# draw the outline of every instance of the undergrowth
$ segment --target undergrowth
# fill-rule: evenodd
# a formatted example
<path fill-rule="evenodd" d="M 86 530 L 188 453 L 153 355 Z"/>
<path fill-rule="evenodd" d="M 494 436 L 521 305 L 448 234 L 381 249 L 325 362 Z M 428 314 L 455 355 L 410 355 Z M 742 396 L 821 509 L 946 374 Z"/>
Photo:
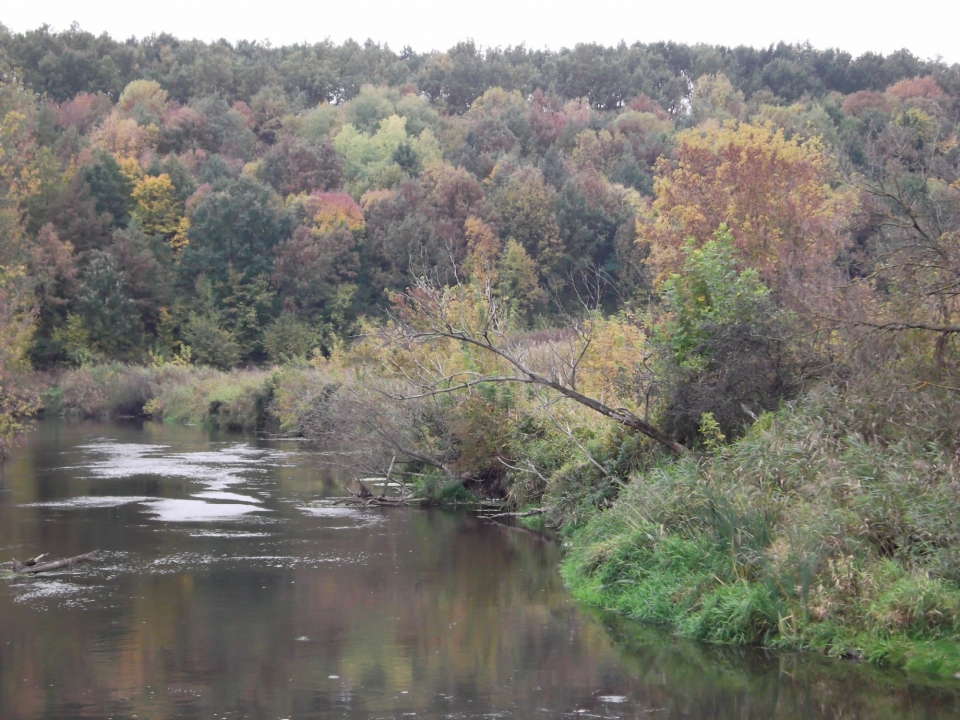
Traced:
<path fill-rule="evenodd" d="M 683 635 L 710 642 L 816 650 L 908 669 L 950 675 L 960 672 L 960 554 L 960 479 L 954 457 L 938 443 L 918 441 L 918 435 L 875 426 L 871 439 L 856 431 L 861 409 L 834 391 L 823 391 L 760 418 L 740 441 L 699 458 L 693 456 L 661 464 L 634 477 L 610 510 L 597 514 L 571 535 L 563 572 L 579 600 L 638 619 L 668 626 Z"/>

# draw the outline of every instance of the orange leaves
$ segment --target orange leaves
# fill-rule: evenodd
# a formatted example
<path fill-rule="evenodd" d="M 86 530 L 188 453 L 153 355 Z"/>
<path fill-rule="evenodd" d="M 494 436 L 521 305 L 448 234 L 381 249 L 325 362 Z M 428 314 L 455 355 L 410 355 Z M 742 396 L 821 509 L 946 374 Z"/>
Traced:
<path fill-rule="evenodd" d="M 639 237 L 650 245 L 650 264 L 658 283 L 682 267 L 684 240 L 693 238 L 698 247 L 709 240 L 720 225 L 727 224 L 734 238 L 739 261 L 758 269 L 769 284 L 776 285 L 788 276 L 805 278 L 830 264 L 841 247 L 841 229 L 852 205 L 852 198 L 831 188 L 827 183 L 831 168 L 828 156 L 817 140 L 789 140 L 769 126 L 727 123 L 687 131 L 679 135 L 674 160 L 660 159 L 656 166 L 655 200 L 647 220 L 638 225 Z"/>
<path fill-rule="evenodd" d="M 932 99 L 944 95 L 943 91 L 932 76 L 928 76 L 902 80 L 887 88 L 886 93 L 901 100 L 916 98 Z"/>
<path fill-rule="evenodd" d="M 308 196 L 297 196 L 296 201 L 302 204 L 304 211 L 312 220 L 312 226 L 315 234 L 322 234 L 332 232 L 336 230 L 346 230 L 356 237 L 361 237 L 365 229 L 364 213 L 349 194 L 341 192 L 315 192 Z"/>

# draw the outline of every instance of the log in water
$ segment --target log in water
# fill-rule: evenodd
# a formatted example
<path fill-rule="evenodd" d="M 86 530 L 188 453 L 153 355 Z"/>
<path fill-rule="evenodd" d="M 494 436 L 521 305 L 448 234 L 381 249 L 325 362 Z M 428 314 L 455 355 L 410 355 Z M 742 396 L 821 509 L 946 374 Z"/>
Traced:
<path fill-rule="evenodd" d="M 87 553 L 68 558 L 55 561 L 51 561 L 42 564 L 38 563 L 38 559 L 45 556 L 45 554 L 29 560 L 22 562 L 15 559 L 12 562 L 14 572 L 21 574 L 35 575 L 41 573 L 70 568 L 81 563 L 94 561 L 96 557 L 96 551 Z"/>

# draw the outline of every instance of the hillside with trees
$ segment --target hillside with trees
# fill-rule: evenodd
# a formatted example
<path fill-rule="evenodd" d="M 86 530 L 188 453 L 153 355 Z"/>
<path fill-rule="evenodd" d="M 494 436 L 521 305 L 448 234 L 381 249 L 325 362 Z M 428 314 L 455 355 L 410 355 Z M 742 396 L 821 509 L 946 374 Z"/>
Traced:
<path fill-rule="evenodd" d="M 347 452 L 354 472 L 395 476 L 435 501 L 489 499 L 535 514 L 570 537 L 567 576 L 580 598 L 708 640 L 822 649 L 949 675 L 960 670 L 960 482 L 960 366 L 956 346 L 960 325 L 960 69 L 901 52 L 885 57 L 782 44 L 764 49 L 657 43 L 537 51 L 458 44 L 446 52 L 397 52 L 372 42 L 288 46 L 179 40 L 167 35 L 121 41 L 80 31 L 10 33 L 0 26 L 0 438 L 13 437 L 36 411 L 89 416 L 138 415 L 248 429 L 271 427 Z"/>

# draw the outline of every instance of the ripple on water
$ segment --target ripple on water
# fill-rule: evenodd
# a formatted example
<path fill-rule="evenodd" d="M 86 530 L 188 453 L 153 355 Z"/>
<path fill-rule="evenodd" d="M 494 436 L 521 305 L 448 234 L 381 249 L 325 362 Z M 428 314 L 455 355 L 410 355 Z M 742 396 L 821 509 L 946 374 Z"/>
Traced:
<path fill-rule="evenodd" d="M 225 503 L 209 503 L 201 500 L 187 499 L 154 499 L 149 502 L 147 512 L 154 516 L 153 519 L 162 522 L 217 522 L 235 519 L 242 519 L 248 514 L 258 512 L 271 512 L 268 510 L 247 504 Z"/>
<path fill-rule="evenodd" d="M 157 498 L 142 496 L 80 496 L 78 497 L 47 501 L 43 501 L 23 504 L 22 507 L 39 507 L 60 509 L 85 508 L 101 508 L 118 507 L 122 505 L 152 501 Z"/>
<path fill-rule="evenodd" d="M 203 491 L 205 492 L 193 493 L 190 497 L 207 499 L 222 500 L 250 503 L 263 503 L 261 499 L 242 494 L 220 491 Z"/>
<path fill-rule="evenodd" d="M 103 586 L 91 586 L 68 582 L 49 577 L 31 579 L 28 583 L 15 585 L 15 589 L 24 589 L 13 600 L 18 603 L 35 603 L 52 602 L 57 605 L 71 607 L 80 606 L 93 601 L 91 597 L 81 597 L 87 592 L 100 590 Z"/>
<path fill-rule="evenodd" d="M 324 529 L 346 529 L 369 526 L 384 522 L 384 518 L 380 515 L 352 508 L 324 505 L 309 505 L 307 506 L 297 506 L 298 510 L 311 517 L 343 519 L 355 521 L 356 525 L 344 526 L 324 526 Z"/>
<path fill-rule="evenodd" d="M 620 695 L 605 695 L 601 696 L 598 696 L 597 700 L 604 703 L 623 703 L 627 701 L 627 697 Z"/>
<path fill-rule="evenodd" d="M 252 448 L 243 444 L 232 444 L 220 450 L 167 454 L 170 446 L 122 443 L 104 439 L 80 447 L 85 450 L 106 457 L 75 468 L 89 472 L 91 477 L 109 479 L 122 479 L 140 475 L 155 475 L 184 478 L 197 481 L 206 485 L 213 491 L 250 480 L 249 474 L 260 475 L 268 468 L 285 466 L 289 453 L 277 450 Z"/>
<path fill-rule="evenodd" d="M 233 538 L 266 538 L 273 537 L 274 533 L 237 531 L 214 531 L 198 531 L 189 533 L 191 537 Z"/>
<path fill-rule="evenodd" d="M 362 553 L 343 555 L 313 556 L 281 555 L 240 555 L 191 552 L 181 552 L 155 559 L 149 565 L 149 572 L 156 574 L 165 574 L 176 573 L 214 565 L 229 566 L 242 562 L 243 568 L 272 569 L 287 569 L 318 568 L 326 564 L 347 565 L 364 564 L 368 557 Z"/>

